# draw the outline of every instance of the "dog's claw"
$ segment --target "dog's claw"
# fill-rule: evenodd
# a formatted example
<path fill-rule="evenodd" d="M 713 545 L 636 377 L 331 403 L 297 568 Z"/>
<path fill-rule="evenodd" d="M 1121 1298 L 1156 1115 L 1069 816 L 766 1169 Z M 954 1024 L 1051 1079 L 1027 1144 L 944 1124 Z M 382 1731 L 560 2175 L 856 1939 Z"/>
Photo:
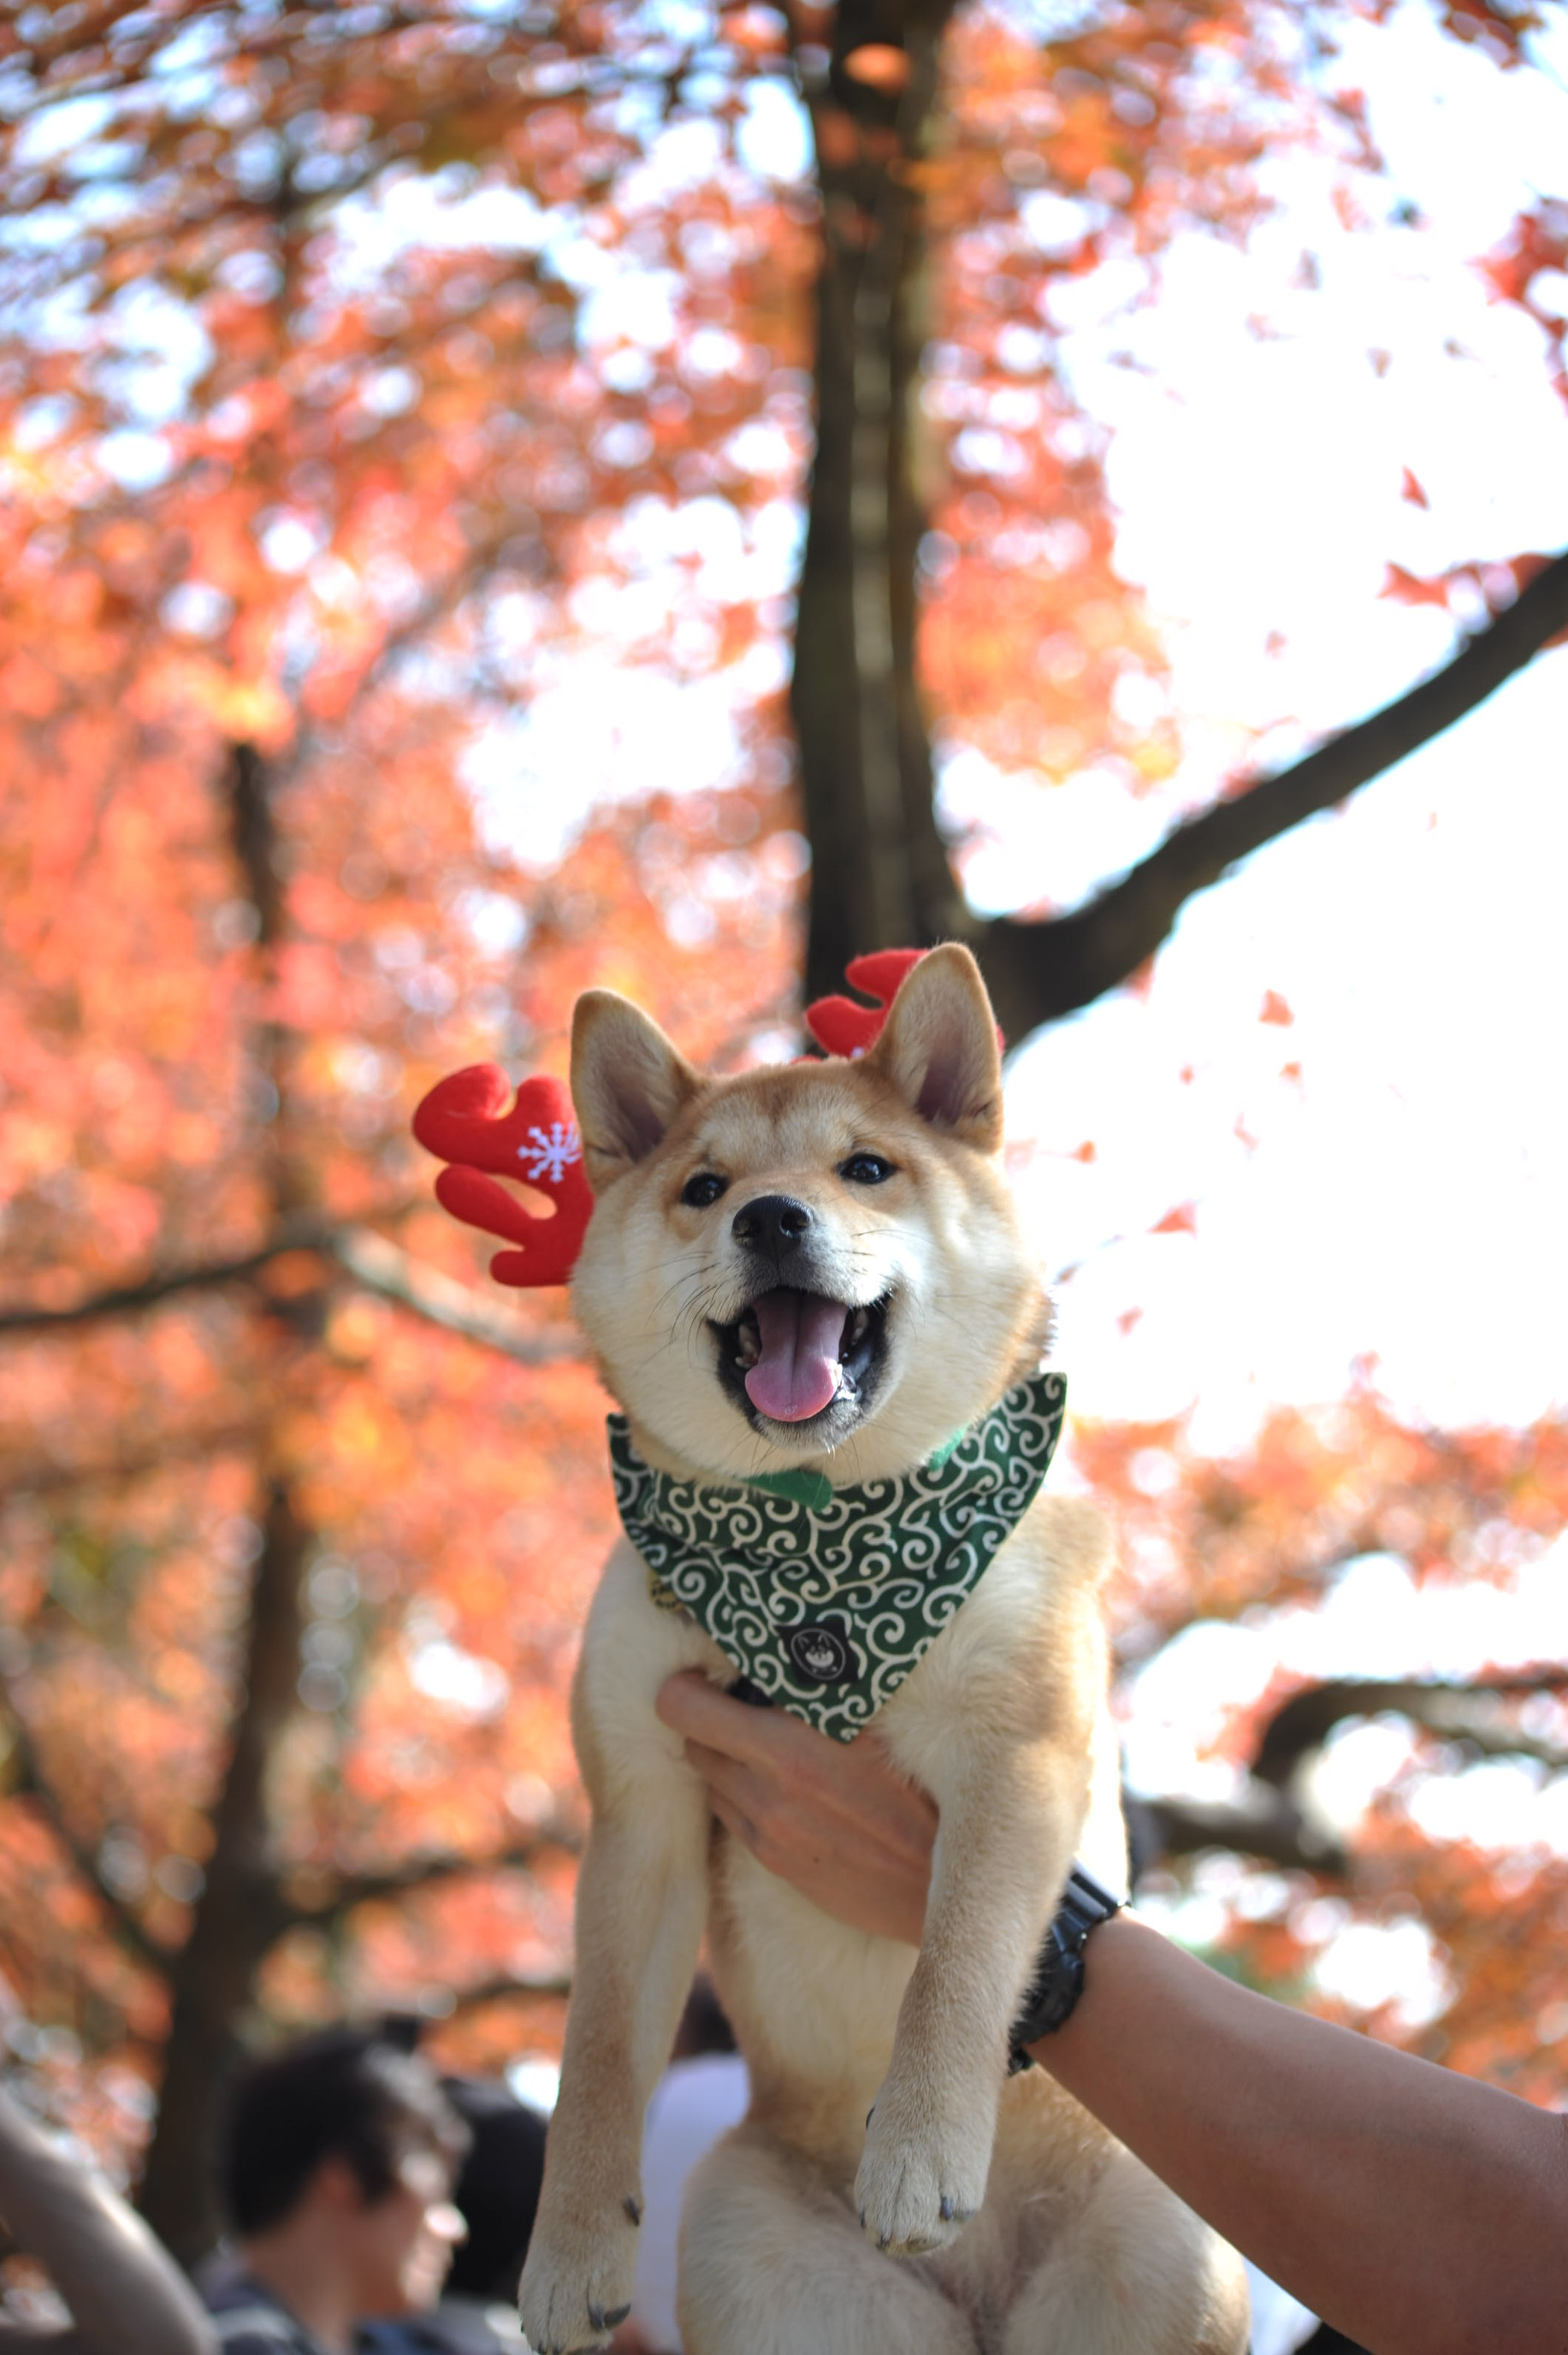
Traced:
<path fill-rule="evenodd" d="M 624 2211 L 635 2226 L 640 2226 L 643 2213 L 642 2202 L 629 2194 L 623 2201 Z"/>

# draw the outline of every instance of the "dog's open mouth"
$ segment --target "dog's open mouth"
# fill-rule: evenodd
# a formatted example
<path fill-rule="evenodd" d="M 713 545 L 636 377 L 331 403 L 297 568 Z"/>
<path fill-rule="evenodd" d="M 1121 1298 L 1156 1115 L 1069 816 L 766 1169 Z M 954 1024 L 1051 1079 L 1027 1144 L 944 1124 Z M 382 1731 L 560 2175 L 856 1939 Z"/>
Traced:
<path fill-rule="evenodd" d="M 801 1424 L 837 1404 L 857 1407 L 863 1403 L 869 1379 L 882 1352 L 887 1301 L 858 1306 L 807 1291 L 781 1286 L 758 1296 L 733 1324 L 715 1326 L 720 1343 L 720 1372 L 727 1389 L 742 1391 L 752 1408 L 773 1422 Z"/>

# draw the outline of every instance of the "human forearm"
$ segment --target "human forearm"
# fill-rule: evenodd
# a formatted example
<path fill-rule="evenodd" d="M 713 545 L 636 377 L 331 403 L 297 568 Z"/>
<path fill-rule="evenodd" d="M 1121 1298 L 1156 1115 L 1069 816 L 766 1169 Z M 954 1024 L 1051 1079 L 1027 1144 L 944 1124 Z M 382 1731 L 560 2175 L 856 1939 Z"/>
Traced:
<path fill-rule="evenodd" d="M 1033 2048 L 1035 2057 L 1190 2205 L 1264 2269 L 1340 2329 L 1381 2355 L 1461 2355 L 1507 2345 L 1517 2355 L 1562 2355 L 1568 2347 L 1568 2122 L 1492 2088 L 1436 2068 L 1240 1988 L 1134 1919 L 1121 1915 L 1092 1934 L 1083 1997 L 1064 2028 Z"/>
<path fill-rule="evenodd" d="M 150 2231 L 102 2179 L 63 2154 L 5 2094 L 0 2092 L 0 2214 L 16 2243 L 45 2264 L 72 2315 L 75 2328 L 69 2345 L 81 2355 L 214 2355 L 217 2339 L 192 2288 Z"/>

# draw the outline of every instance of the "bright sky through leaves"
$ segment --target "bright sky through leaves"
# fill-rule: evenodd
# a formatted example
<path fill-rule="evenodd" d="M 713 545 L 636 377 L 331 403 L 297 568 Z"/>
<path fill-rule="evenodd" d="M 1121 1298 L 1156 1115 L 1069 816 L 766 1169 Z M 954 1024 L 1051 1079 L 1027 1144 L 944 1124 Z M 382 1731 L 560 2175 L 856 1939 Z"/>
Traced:
<path fill-rule="evenodd" d="M 1276 844 L 1188 910 L 1144 999 L 1121 994 L 1042 1037 L 1014 1067 L 1012 1124 L 1043 1149 L 1027 1176 L 1056 1265 L 1087 1263 L 1063 1289 L 1061 1351 L 1081 1412 L 1153 1418 L 1194 1404 L 1210 1444 L 1238 1437 L 1268 1400 L 1333 1397 L 1362 1358 L 1402 1411 L 1444 1422 L 1531 1419 L 1568 1392 L 1562 1337 L 1568 1328 L 1568 1114 L 1552 1028 L 1563 986 L 1558 883 L 1567 860 L 1568 651 L 1555 651 L 1347 808 Z M 1351 26 L 1336 74 L 1366 89 L 1371 132 L 1388 159 L 1387 205 L 1418 205 L 1425 225 L 1340 228 L 1320 160 L 1291 158 L 1287 208 L 1242 251 L 1205 239 L 1177 245 L 1152 308 L 1085 325 L 1067 342 L 1069 366 L 1088 408 L 1113 426 L 1108 476 L 1125 518 L 1117 547 L 1166 623 L 1189 759 L 1161 793 L 1135 799 L 1095 788 L 1041 796 L 996 779 L 967 751 L 949 801 L 970 825 L 992 819 L 965 871 L 985 906 L 1074 900 L 1148 848 L 1181 806 L 1205 801 L 1226 772 L 1287 760 L 1299 742 L 1375 708 L 1453 642 L 1445 614 L 1375 598 L 1390 560 L 1428 576 L 1486 548 L 1568 543 L 1568 431 L 1531 322 L 1492 302 L 1473 267 L 1568 155 L 1568 91 L 1552 74 L 1501 76 L 1408 5 L 1386 27 Z M 1166 1210 L 1196 1200 L 1196 1231 L 1139 1241 Z M 1318 259 L 1320 291 L 1291 286 L 1307 243 Z M 1428 512 L 1400 497 L 1406 463 L 1430 496 Z M 1294 1020 L 1259 1025 L 1270 991 Z M 1083 1138 L 1096 1141 L 1093 1163 L 1066 1158 Z"/>

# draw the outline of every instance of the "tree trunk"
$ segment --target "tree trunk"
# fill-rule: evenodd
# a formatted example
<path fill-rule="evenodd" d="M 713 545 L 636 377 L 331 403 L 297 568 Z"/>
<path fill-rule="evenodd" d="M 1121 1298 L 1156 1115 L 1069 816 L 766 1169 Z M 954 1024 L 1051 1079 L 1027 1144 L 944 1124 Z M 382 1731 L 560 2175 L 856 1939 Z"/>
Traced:
<path fill-rule="evenodd" d="M 817 286 L 816 442 L 799 603 L 792 697 L 814 868 L 805 978 L 807 997 L 839 988 L 849 958 L 880 946 L 920 944 L 974 932 L 933 818 L 931 753 L 915 680 L 916 559 L 923 522 L 916 480 L 916 386 L 924 337 L 925 222 L 918 167 L 928 142 L 941 40 L 954 0 L 848 0 L 838 12 L 827 91 L 813 108 L 824 216 L 823 260 Z M 902 88 L 875 86 L 846 69 L 853 52 L 871 43 L 903 58 Z"/>
<path fill-rule="evenodd" d="M 265 1785 L 273 1748 L 294 1706 L 299 1658 L 301 1576 L 310 1536 L 296 1516 L 283 1478 L 270 1482 L 251 1600 L 232 1750 L 214 1818 L 214 1843 L 189 1938 L 172 1968 L 173 2002 L 156 2125 L 139 2194 L 142 2212 L 178 2258 L 188 2264 L 212 2246 L 220 2225 L 214 2195 L 212 2135 L 216 2096 L 241 2049 L 236 2026 L 249 1999 L 257 1966 L 282 1925 Z"/>
<path fill-rule="evenodd" d="M 223 2077 L 240 2051 L 239 2027 L 258 1967 L 284 1922 L 268 1802 L 269 1770 L 277 1742 L 295 1707 L 300 1658 L 301 1582 L 313 1539 L 292 1494 L 277 1413 L 291 1365 L 319 1329 L 326 1291 L 292 1292 L 285 1307 L 258 1297 L 254 1334 L 262 1413 L 256 1465 L 262 1540 L 254 1572 L 234 1706 L 232 1745 L 213 1817 L 214 1840 L 189 1938 L 171 1966 L 172 2012 L 156 2123 L 139 2195 L 143 2212 L 178 2257 L 188 2263 L 211 2247 L 219 2228 L 212 2179 L 211 2130 Z M 286 923 L 267 765 L 254 746 L 234 746 L 225 781 L 233 851 L 258 922 L 257 951 L 267 979 Z M 274 1233 L 290 1233 L 311 1207 L 304 1172 L 290 1151 L 287 1042 L 281 1027 L 268 1020 L 258 1028 L 252 1058 L 261 1095 L 262 1156 Z"/>

